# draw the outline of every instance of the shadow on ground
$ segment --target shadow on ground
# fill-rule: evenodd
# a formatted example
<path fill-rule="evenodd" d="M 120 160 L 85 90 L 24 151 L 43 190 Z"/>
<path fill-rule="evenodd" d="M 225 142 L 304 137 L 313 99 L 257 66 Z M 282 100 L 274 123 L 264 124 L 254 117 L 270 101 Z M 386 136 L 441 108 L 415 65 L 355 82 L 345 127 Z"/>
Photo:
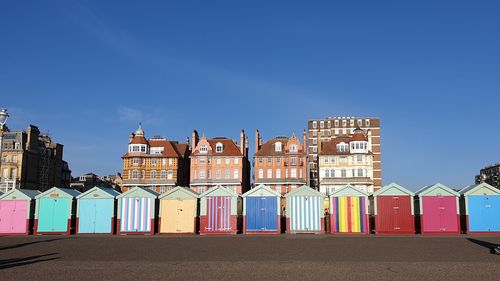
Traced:
<path fill-rule="evenodd" d="M 20 248 L 27 246 L 28 246 L 41 243 L 47 243 L 55 241 L 67 239 L 71 239 L 71 237 L 65 237 L 63 238 L 55 238 L 44 240 L 37 240 L 29 242 L 21 243 L 13 245 L 8 246 L 0 247 L 0 251 L 2 250 L 6 250 Z"/>
<path fill-rule="evenodd" d="M 490 253 L 495 253 L 494 250 L 494 249 L 500 245 L 493 243 L 485 241 L 475 239 L 471 238 L 467 238 L 467 240 L 473 243 L 481 246 L 490 250 Z"/>
<path fill-rule="evenodd" d="M 10 268 L 24 266 L 37 263 L 60 259 L 58 258 L 60 257 L 55 257 L 53 256 L 58 254 L 56 253 L 52 253 L 50 254 L 40 255 L 24 257 L 25 258 L 16 258 L 0 260 L 0 270 L 8 269 Z"/>

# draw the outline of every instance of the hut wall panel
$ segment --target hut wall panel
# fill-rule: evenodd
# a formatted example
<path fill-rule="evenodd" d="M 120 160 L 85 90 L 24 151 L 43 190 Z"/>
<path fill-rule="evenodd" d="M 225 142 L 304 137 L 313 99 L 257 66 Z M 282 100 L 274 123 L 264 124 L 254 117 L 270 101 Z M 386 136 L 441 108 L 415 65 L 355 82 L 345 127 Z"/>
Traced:
<path fill-rule="evenodd" d="M 61 198 L 55 199 L 47 198 L 43 198 L 39 200 L 40 203 L 38 219 L 38 225 L 37 232 L 46 233 L 55 232 L 59 233 L 63 233 L 67 232 L 68 228 L 69 212 L 71 207 L 71 203 L 69 199 Z"/>
<path fill-rule="evenodd" d="M 139 232 L 150 233 L 152 228 L 151 219 L 151 211 L 155 204 L 154 199 L 150 198 L 143 198 L 145 197 L 137 198 L 127 197 L 125 198 L 121 198 L 122 202 L 121 207 L 120 232 L 128 233 Z"/>
<path fill-rule="evenodd" d="M 409 234 L 414 233 L 414 217 L 411 210 L 411 196 L 377 196 L 377 205 L 376 228 L 377 233 L 382 233 L 395 234 L 399 233 L 404 234 Z"/>
<path fill-rule="evenodd" d="M 368 219 L 366 207 L 366 202 L 367 198 L 354 196 L 341 196 L 332 198 L 332 208 L 333 212 L 330 217 L 331 223 L 331 233 L 368 233 Z"/>
<path fill-rule="evenodd" d="M 454 233 L 459 231 L 457 216 L 456 196 L 424 196 L 420 199 L 423 200 L 422 232 L 429 232 L 434 233 L 445 232 L 452 232 Z"/>
<path fill-rule="evenodd" d="M 246 217 L 245 219 L 246 231 L 278 231 L 278 220 L 276 219 L 277 209 L 277 201 L 275 196 L 252 196 L 246 198 Z"/>
<path fill-rule="evenodd" d="M 500 232 L 500 196 L 469 196 L 468 199 L 469 223 L 469 232 Z"/>
<path fill-rule="evenodd" d="M 196 204 L 197 204 L 195 199 L 184 199 L 180 200 L 161 200 L 162 207 L 161 216 L 160 229 L 160 233 L 195 233 L 195 228 L 194 219 L 192 219 L 196 217 Z"/>
<path fill-rule="evenodd" d="M 323 207 L 323 202 L 322 198 L 318 197 L 310 196 L 295 196 L 290 198 L 291 205 L 290 208 L 291 212 L 290 221 L 290 231 L 295 232 L 318 232 L 322 230 L 321 214 Z"/>
<path fill-rule="evenodd" d="M 23 234 L 27 232 L 27 225 L 28 221 L 26 217 L 27 212 L 29 207 L 29 201 L 19 200 L 2 200 L 0 203 L 0 233 L 5 234 Z"/>

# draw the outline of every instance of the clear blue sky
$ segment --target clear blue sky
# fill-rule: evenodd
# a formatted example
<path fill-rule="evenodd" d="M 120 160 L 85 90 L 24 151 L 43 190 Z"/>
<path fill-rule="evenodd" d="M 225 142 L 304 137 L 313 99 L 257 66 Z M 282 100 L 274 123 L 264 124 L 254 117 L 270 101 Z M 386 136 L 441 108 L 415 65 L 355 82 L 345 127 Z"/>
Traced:
<path fill-rule="evenodd" d="M 498 1 L 335 1 L 295 3 L 291 1 L 129 1 L 1 1 L 0 6 L 0 107 L 7 107 L 11 114 L 10 129 L 23 129 L 31 122 L 65 145 L 65 157 L 75 175 L 90 171 L 103 175 L 122 170 L 121 156 L 127 149 L 128 136 L 142 120 L 147 136 L 162 135 L 170 139 L 184 140 L 195 129 L 210 136 L 238 137 L 241 127 L 249 133 L 252 147 L 255 129 L 259 128 L 264 138 L 301 132 L 308 119 L 330 116 L 377 116 L 382 119 L 383 183 L 395 181 L 412 189 L 436 182 L 458 187 L 472 183 L 474 176 L 484 165 L 500 161 L 499 102 L 500 98 L 500 5 Z"/>

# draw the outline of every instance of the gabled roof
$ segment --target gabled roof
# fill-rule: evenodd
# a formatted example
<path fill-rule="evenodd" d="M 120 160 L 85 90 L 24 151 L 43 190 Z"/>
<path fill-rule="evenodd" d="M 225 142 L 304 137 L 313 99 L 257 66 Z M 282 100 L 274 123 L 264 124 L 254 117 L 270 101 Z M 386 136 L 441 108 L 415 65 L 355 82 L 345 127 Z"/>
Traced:
<path fill-rule="evenodd" d="M 223 156 L 243 156 L 240 150 L 240 149 L 233 140 L 229 139 L 225 139 L 221 138 L 222 139 L 209 139 L 208 141 L 211 147 L 212 147 L 212 151 L 211 155 L 216 156 L 218 155 Z M 218 143 L 222 143 L 223 145 L 223 151 L 224 152 L 220 153 L 215 152 L 216 150 L 216 144 Z"/>
<path fill-rule="evenodd" d="M 288 193 L 284 196 L 286 198 L 294 196 L 301 196 L 306 194 L 314 196 L 319 196 L 325 198 L 326 198 L 326 195 L 314 189 L 309 186 L 305 185 L 302 186 Z"/>
<path fill-rule="evenodd" d="M 322 155 L 348 155 L 350 151 L 343 151 L 341 152 L 337 150 L 337 145 L 343 142 L 347 144 L 349 144 L 350 139 L 345 137 L 338 137 L 336 138 L 335 138 L 330 141 L 322 142 L 321 145 L 321 150 L 319 154 Z"/>
<path fill-rule="evenodd" d="M 76 198 L 79 199 L 88 195 L 92 193 L 97 191 L 101 191 L 106 194 L 109 195 L 110 198 L 117 198 L 115 197 L 121 194 L 117 191 L 111 188 L 107 188 L 95 186 L 87 191 L 77 196 Z"/>
<path fill-rule="evenodd" d="M 136 186 L 123 193 L 115 197 L 117 198 L 121 198 L 125 197 L 129 194 L 138 191 L 143 192 L 150 195 L 150 197 L 152 197 L 157 198 L 159 195 L 160 194 L 152 190 L 143 188 Z"/>
<path fill-rule="evenodd" d="M 164 193 L 159 196 L 159 199 L 169 196 L 175 193 L 181 192 L 193 197 L 193 198 L 197 198 L 199 197 L 198 194 L 197 194 L 189 189 L 189 187 L 186 187 L 178 186 Z"/>
<path fill-rule="evenodd" d="M 5 193 L 1 193 L 0 191 L 0 199 L 6 198 L 16 193 L 21 195 L 22 196 L 26 199 L 35 199 L 36 196 L 40 194 L 41 194 L 41 192 L 37 190 L 21 189 L 12 189 Z"/>
<path fill-rule="evenodd" d="M 274 138 L 270 140 L 263 144 L 260 148 L 255 154 L 255 156 L 281 156 L 286 154 L 286 146 L 289 140 L 288 138 L 283 138 L 279 137 L 281 138 Z M 276 151 L 275 149 L 275 145 L 278 141 L 282 143 L 282 147 L 281 151 Z"/>
<path fill-rule="evenodd" d="M 76 197 L 82 193 L 77 190 L 65 188 L 52 187 L 52 188 L 46 191 L 35 196 L 35 199 L 38 199 L 43 197 L 48 194 L 49 194 L 54 191 L 58 191 L 67 194 L 68 196 L 75 197 Z"/>
<path fill-rule="evenodd" d="M 262 190 L 264 190 L 278 197 L 281 197 L 281 194 L 275 191 L 268 186 L 266 185 L 261 184 L 251 189 L 242 195 L 242 197 L 246 197 L 258 192 Z"/>
<path fill-rule="evenodd" d="M 373 195 L 374 197 L 384 195 L 390 195 L 393 193 L 389 192 L 394 189 L 399 191 L 404 194 L 411 196 L 414 196 L 415 194 L 407 189 L 395 183 L 391 183 L 374 192 Z"/>
<path fill-rule="evenodd" d="M 444 185 L 439 183 L 436 184 L 427 186 L 426 186 L 415 192 L 415 194 L 421 197 L 429 194 L 438 189 L 442 190 L 449 194 L 449 195 L 460 196 L 460 194 L 459 193 Z"/>
<path fill-rule="evenodd" d="M 481 184 L 470 185 L 466 187 L 459 191 L 460 194 L 466 196 L 473 193 L 478 189 L 484 188 L 485 189 L 489 190 L 491 193 L 500 195 L 500 190 L 492 186 L 487 183 L 479 183 Z"/>
<path fill-rule="evenodd" d="M 224 187 L 220 185 L 218 185 L 212 188 L 211 188 L 199 195 L 199 199 L 200 198 L 204 197 L 209 196 L 209 195 L 217 190 L 221 190 L 227 193 L 229 193 L 227 194 L 234 197 L 238 197 L 239 195 L 232 190 L 228 188 Z"/>
<path fill-rule="evenodd" d="M 354 187 L 351 185 L 347 185 L 335 191 L 330 194 L 330 197 L 343 196 L 364 196 L 368 197 L 370 195 L 369 194 L 358 188 Z"/>

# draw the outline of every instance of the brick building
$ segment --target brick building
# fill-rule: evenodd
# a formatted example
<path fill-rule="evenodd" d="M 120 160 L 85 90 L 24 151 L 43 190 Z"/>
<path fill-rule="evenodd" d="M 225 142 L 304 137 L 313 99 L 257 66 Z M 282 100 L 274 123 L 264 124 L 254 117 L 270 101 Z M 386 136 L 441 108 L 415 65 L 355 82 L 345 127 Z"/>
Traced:
<path fill-rule="evenodd" d="M 6 191 L 13 188 L 34 189 L 44 191 L 54 186 L 61 187 L 69 187 L 71 179 L 71 172 L 66 161 L 63 160 L 63 145 L 58 143 L 54 143 L 48 135 L 42 135 L 37 126 L 31 125 L 24 131 L 9 131 L 6 126 L 1 130 L 2 138 L 1 146 L 0 179 L 0 191 Z"/>
<path fill-rule="evenodd" d="M 217 185 L 229 188 L 240 195 L 245 192 L 250 188 L 250 167 L 248 159 L 248 140 L 245 136 L 244 130 L 241 130 L 239 143 L 224 137 L 209 139 L 205 136 L 199 137 L 197 131 L 193 131 L 192 140 L 191 166 L 190 185 L 191 190 L 200 194 Z"/>
<path fill-rule="evenodd" d="M 185 143 L 180 143 L 176 141 L 171 141 L 161 137 L 155 137 L 147 140 L 143 130 L 140 126 L 138 130 L 130 135 L 128 149 L 127 153 L 122 157 L 123 161 L 123 173 L 122 177 L 123 183 L 121 187 L 122 191 L 126 191 L 132 187 L 137 186 L 153 190 L 160 193 L 165 192 L 173 187 L 178 185 L 185 186 L 189 185 L 189 161 L 190 149 L 189 142 Z"/>
<path fill-rule="evenodd" d="M 358 117 L 329 117 L 324 119 L 309 120 L 307 132 L 307 149 L 309 173 L 309 182 L 312 187 L 319 188 L 319 183 L 318 156 L 322 149 L 322 144 L 340 137 L 347 137 L 353 135 L 356 128 L 362 129 L 367 137 L 371 144 L 371 152 L 373 155 L 373 182 L 374 190 L 379 189 L 382 185 L 381 154 L 380 118 Z"/>
<path fill-rule="evenodd" d="M 362 129 L 356 128 L 352 135 L 334 138 L 321 144 L 322 149 L 318 156 L 319 170 L 319 191 L 327 195 L 349 184 L 367 193 L 373 193 L 374 189 L 373 168 L 373 154 L 371 151 L 371 143 L 364 131 Z"/>
<path fill-rule="evenodd" d="M 291 137 L 276 137 L 263 144 L 260 133 L 257 129 L 255 139 L 254 170 L 254 174 L 253 178 L 256 185 L 263 184 L 270 186 L 274 190 L 284 195 L 294 189 L 306 184 L 307 174 L 307 168 L 306 153 L 304 144 L 306 140 L 306 134 L 304 130 L 303 135 L 303 142 L 301 143 L 294 133 Z"/>

